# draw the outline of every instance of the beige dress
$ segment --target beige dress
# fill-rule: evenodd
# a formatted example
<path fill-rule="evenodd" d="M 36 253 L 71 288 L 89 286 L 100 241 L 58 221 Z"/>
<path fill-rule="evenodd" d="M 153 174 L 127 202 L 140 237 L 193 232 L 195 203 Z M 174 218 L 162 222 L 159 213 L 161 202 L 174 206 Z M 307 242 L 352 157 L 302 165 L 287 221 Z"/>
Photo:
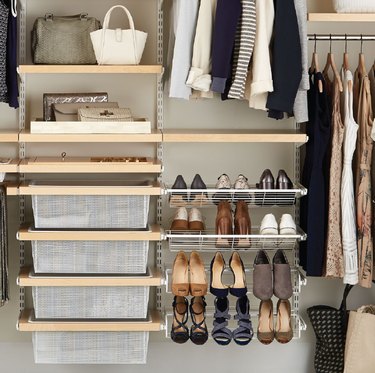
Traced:
<path fill-rule="evenodd" d="M 340 92 L 336 78 L 331 88 L 332 112 L 331 129 L 332 133 L 331 146 L 331 153 L 328 202 L 328 222 L 326 244 L 325 277 L 342 278 L 344 274 L 343 254 L 343 250 L 341 232 L 341 184 L 343 155 L 342 150 L 344 135 L 344 127 L 341 116 Z"/>
<path fill-rule="evenodd" d="M 371 179 L 371 168 L 373 141 L 371 135 L 373 120 L 370 86 L 370 82 L 367 73 L 360 73 L 357 69 L 355 81 L 356 90 L 359 94 L 358 99 L 357 118 L 357 122 L 359 126 L 357 146 L 357 166 L 356 189 L 357 211 L 358 249 L 359 279 L 359 285 L 369 288 L 372 284 L 373 268 L 373 249 L 372 224 L 372 202 Z"/>

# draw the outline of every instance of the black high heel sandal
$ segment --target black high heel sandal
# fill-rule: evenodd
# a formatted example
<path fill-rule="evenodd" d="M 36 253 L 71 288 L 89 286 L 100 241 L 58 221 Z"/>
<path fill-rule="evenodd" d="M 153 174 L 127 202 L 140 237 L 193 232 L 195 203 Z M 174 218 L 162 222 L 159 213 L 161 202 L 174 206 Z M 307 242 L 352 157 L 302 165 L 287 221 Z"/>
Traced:
<path fill-rule="evenodd" d="M 188 301 L 185 297 L 179 296 L 175 296 L 172 304 L 173 308 L 173 315 L 174 315 L 171 332 L 171 339 L 176 343 L 182 344 L 189 340 L 189 330 L 186 324 L 188 320 Z"/>
<path fill-rule="evenodd" d="M 208 332 L 207 327 L 205 321 L 205 316 L 206 304 L 205 300 L 203 296 L 199 296 L 191 298 L 190 311 L 192 323 L 190 335 L 190 338 L 193 343 L 197 345 L 201 345 L 205 344 L 208 339 Z"/>

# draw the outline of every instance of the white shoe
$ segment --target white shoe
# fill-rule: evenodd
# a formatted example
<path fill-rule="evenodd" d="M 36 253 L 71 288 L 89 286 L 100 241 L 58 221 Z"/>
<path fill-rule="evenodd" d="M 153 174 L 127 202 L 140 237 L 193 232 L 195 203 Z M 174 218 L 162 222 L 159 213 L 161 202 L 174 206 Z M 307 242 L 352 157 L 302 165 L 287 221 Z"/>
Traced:
<path fill-rule="evenodd" d="M 202 222 L 203 222 L 202 214 L 200 210 L 196 208 L 192 208 L 189 212 L 188 217 L 189 222 L 197 221 Z"/>
<path fill-rule="evenodd" d="M 265 215 L 261 223 L 260 230 L 260 234 L 263 235 L 278 235 L 278 225 L 275 216 L 272 214 L 269 214 Z"/>
<path fill-rule="evenodd" d="M 218 180 L 215 187 L 217 189 L 231 189 L 231 183 L 230 179 L 227 174 L 222 174 L 218 179 Z"/>
<path fill-rule="evenodd" d="M 280 235 L 295 235 L 297 231 L 295 221 L 294 223 L 293 217 L 289 214 L 283 214 L 281 218 L 279 228 L 280 226 Z"/>
<path fill-rule="evenodd" d="M 234 188 L 237 189 L 250 189 L 250 187 L 248 183 L 248 179 L 242 174 L 239 174 L 236 180 L 235 179 Z"/>
<path fill-rule="evenodd" d="M 186 208 L 185 207 L 181 207 L 177 209 L 173 220 L 184 220 L 188 221 L 188 212 Z"/>

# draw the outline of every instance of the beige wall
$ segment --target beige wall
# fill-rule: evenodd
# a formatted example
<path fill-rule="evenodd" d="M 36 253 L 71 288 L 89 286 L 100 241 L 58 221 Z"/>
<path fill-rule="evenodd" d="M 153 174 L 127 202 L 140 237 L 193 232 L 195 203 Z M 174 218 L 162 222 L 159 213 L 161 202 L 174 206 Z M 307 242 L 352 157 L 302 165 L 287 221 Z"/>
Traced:
<path fill-rule="evenodd" d="M 19 372 L 49 372 L 52 368 L 56 373 L 63 372 L 117 372 L 124 371 L 137 373 L 155 371 L 186 373 L 199 370 L 225 373 L 240 370 L 257 372 L 312 373 L 312 359 L 314 347 L 314 339 L 311 326 L 301 339 L 284 346 L 274 343 L 267 348 L 254 340 L 249 347 L 239 348 L 233 344 L 225 348 L 219 347 L 212 342 L 199 348 L 190 344 L 179 346 L 164 338 L 164 333 L 156 333 L 151 336 L 148 365 L 144 366 L 117 367 L 83 366 L 66 366 L 52 367 L 33 364 L 31 338 L 29 334 L 22 334 L 14 330 L 18 313 L 18 290 L 15 281 L 18 270 L 18 246 L 14 238 L 18 224 L 18 202 L 14 197 L 9 199 L 10 263 L 11 302 L 0 310 L 0 358 L 4 371 Z M 294 171 L 294 151 L 292 145 L 264 144 L 170 144 L 165 146 L 165 172 L 163 177 L 165 182 L 172 183 L 177 174 L 182 173 L 189 184 L 195 173 L 200 173 L 207 183 L 213 183 L 221 173 L 227 172 L 233 180 L 240 173 L 245 173 L 254 184 L 264 168 L 270 168 L 276 173 L 278 169 L 283 168 L 292 175 Z M 117 76 L 77 77 L 68 80 L 66 76 L 40 76 L 28 78 L 27 118 L 32 118 L 41 114 L 41 94 L 46 91 L 89 90 L 108 90 L 112 99 L 130 107 L 137 113 L 144 114 L 155 119 L 155 79 L 151 77 L 121 77 Z M 223 103 L 218 99 L 206 101 L 193 101 L 187 102 L 165 98 L 165 128 L 265 128 L 270 129 L 293 128 L 294 124 L 292 120 L 277 122 L 266 118 L 265 113 L 249 109 L 245 103 L 231 100 Z M 102 19 L 106 9 L 117 1 L 84 0 L 59 2 L 47 0 L 27 1 L 29 10 L 28 30 L 36 17 L 48 12 L 73 14 L 82 11 L 88 11 L 90 15 Z M 316 304 L 338 305 L 342 287 L 341 282 L 310 278 L 301 295 L 301 312 L 307 322 L 305 311 L 307 307 Z M 155 63 L 155 0 L 125 0 L 135 17 L 137 27 L 150 33 L 143 63 Z M 124 145 L 88 145 L 76 146 L 62 145 L 52 146 L 37 144 L 28 148 L 29 154 L 43 154 L 54 155 L 66 151 L 73 155 L 124 154 Z M 352 24 L 335 25 L 329 24 L 309 25 L 309 31 L 319 33 L 374 33 L 374 25 Z M 1 119 L 0 128 L 17 128 L 17 112 L 1 104 L 0 109 Z M 350 302 L 351 307 L 374 300 L 374 291 L 355 290 Z M 309 0 L 309 10 L 314 11 L 331 11 L 330 1 L 323 0 L 317 1 Z M 2 144 L 0 156 L 17 156 L 17 150 L 15 146 Z M 127 153 L 134 152 L 151 154 L 155 151 L 149 147 L 125 147 Z M 374 43 L 365 43 L 365 50 L 369 63 L 374 59 Z M 349 45 L 353 67 L 357 59 L 358 42 Z M 323 41 L 317 45 L 323 65 L 328 44 Z M 333 48 L 340 63 L 343 43 L 334 43 Z M 263 212 L 253 210 L 251 214 L 254 224 L 259 223 Z M 163 218 L 166 227 L 169 223 L 173 212 L 166 207 Z M 212 223 L 215 211 L 205 210 L 206 220 Z M 173 256 L 164 249 L 166 261 L 171 263 Z M 250 266 L 250 257 L 246 260 Z M 119 17 L 115 22 L 119 24 Z"/>

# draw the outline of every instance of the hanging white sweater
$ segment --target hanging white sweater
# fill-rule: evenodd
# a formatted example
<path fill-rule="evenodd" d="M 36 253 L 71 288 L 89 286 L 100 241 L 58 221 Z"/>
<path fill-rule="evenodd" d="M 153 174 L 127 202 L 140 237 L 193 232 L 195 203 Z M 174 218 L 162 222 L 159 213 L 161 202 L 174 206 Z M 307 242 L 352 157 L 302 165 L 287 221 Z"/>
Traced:
<path fill-rule="evenodd" d="M 273 91 L 273 85 L 269 46 L 272 37 L 274 18 L 274 4 L 273 0 L 264 0 L 260 1 L 256 1 L 256 8 L 257 26 L 253 56 L 252 73 L 248 74 L 248 78 L 246 84 L 248 92 L 246 96 L 249 97 L 249 107 L 257 109 L 266 110 L 266 105 L 268 93 Z"/>
<path fill-rule="evenodd" d="M 170 81 L 169 97 L 174 98 L 182 98 L 188 100 L 191 94 L 191 88 L 185 85 L 188 76 L 192 58 L 193 43 L 196 26 L 199 4 L 199 0 L 174 0 L 174 24 L 176 28 L 175 35 L 175 39 L 172 63 L 172 67 Z"/>
<path fill-rule="evenodd" d="M 211 82 L 211 49 L 213 26 L 217 0 L 201 0 L 198 16 L 194 42 L 192 61 L 190 70 L 186 84 L 187 86 L 200 91 L 207 92 L 210 90 Z"/>

